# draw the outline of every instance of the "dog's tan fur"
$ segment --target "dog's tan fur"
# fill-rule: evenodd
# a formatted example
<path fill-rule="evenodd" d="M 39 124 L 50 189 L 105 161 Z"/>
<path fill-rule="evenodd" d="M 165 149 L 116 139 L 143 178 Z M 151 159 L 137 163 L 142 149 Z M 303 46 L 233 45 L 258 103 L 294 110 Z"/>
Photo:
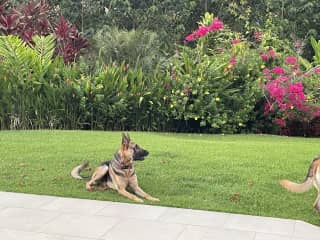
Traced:
<path fill-rule="evenodd" d="M 109 165 L 104 164 L 104 165 L 97 167 L 90 180 L 86 184 L 86 189 L 91 192 L 95 186 L 99 185 L 101 189 L 106 189 L 110 188 L 116 190 L 119 194 L 137 202 L 142 202 L 144 201 L 140 198 L 144 198 L 153 201 L 159 201 L 159 199 L 151 196 L 142 190 L 139 186 L 137 176 L 135 173 L 133 157 L 135 143 L 131 141 L 129 136 L 123 135 L 122 139 L 122 143 L 117 155 L 121 157 L 117 163 L 117 160 L 112 160 Z M 79 169 L 83 169 L 83 166 L 79 166 L 74 168 L 73 172 L 78 172 L 78 176 L 80 173 Z M 128 186 L 132 189 L 135 194 L 133 194 L 127 191 Z M 101 180 L 107 176 L 107 179 Z M 73 177 L 80 179 L 78 177 Z"/>
<path fill-rule="evenodd" d="M 312 187 L 313 184 L 316 189 L 317 189 L 318 193 L 317 197 L 313 205 L 316 210 L 320 212 L 320 157 L 316 157 L 310 165 L 309 168 L 305 181 L 302 183 L 297 183 L 287 180 L 281 180 L 280 183 L 283 187 L 290 191 L 300 193 L 307 191 Z"/>

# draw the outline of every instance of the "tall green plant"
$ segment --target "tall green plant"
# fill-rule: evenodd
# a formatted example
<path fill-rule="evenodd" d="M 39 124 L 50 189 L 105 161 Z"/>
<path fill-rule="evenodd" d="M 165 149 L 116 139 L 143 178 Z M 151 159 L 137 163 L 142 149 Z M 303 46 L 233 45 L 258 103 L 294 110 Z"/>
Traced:
<path fill-rule="evenodd" d="M 95 50 L 94 53 L 95 56 L 99 56 L 100 60 L 106 64 L 116 63 L 119 65 L 123 62 L 127 63 L 132 67 L 140 67 L 146 72 L 152 72 L 155 67 L 161 59 L 163 54 L 161 52 L 159 39 L 157 34 L 153 32 L 146 30 L 121 30 L 116 27 L 106 27 L 96 33 L 93 37 L 94 44 L 93 45 Z"/>
<path fill-rule="evenodd" d="M 320 39 L 319 41 L 315 41 L 317 40 L 312 36 L 311 37 L 311 44 L 313 48 L 315 56 L 314 54 L 313 59 L 313 60 L 315 64 L 320 64 Z"/>
<path fill-rule="evenodd" d="M 50 94 L 48 88 L 48 84 L 45 80 L 44 77 L 50 65 L 55 45 L 52 36 L 50 35 L 46 37 L 34 37 L 34 46 L 31 47 L 25 44 L 18 36 L 0 36 L 0 56 L 2 60 L 0 69 L 6 83 L 5 90 L 4 88 L 2 97 L 1 95 L 3 106 L 6 110 L 3 117 L 6 118 L 8 123 L 12 122 L 12 118 L 17 119 L 11 128 L 21 128 L 35 127 L 35 123 L 40 126 L 43 122 L 45 114 L 43 110 L 44 101 Z M 33 120 L 37 118 L 37 122 Z"/>

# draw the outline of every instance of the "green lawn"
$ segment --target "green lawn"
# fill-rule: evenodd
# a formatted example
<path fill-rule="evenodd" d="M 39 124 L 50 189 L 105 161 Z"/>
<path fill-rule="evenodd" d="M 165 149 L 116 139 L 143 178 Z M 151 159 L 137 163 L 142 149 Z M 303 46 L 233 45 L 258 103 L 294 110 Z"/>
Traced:
<path fill-rule="evenodd" d="M 160 203 L 144 202 L 150 204 L 248 214 L 297 219 L 320 225 L 320 215 L 313 210 L 312 205 L 316 195 L 315 188 L 304 194 L 289 193 L 278 185 L 279 178 L 286 178 L 296 181 L 303 181 L 310 162 L 319 152 L 320 139 L 296 138 L 262 135 L 208 135 L 153 133 L 131 132 L 131 138 L 150 151 L 150 155 L 145 161 L 136 163 L 136 169 L 140 182 L 140 186 L 147 192 L 161 199 Z M 103 161 L 111 158 L 120 145 L 121 132 L 59 131 L 0 131 L 0 191 L 11 191 L 104 200 L 131 202 L 111 190 L 100 192 L 86 192 L 84 181 L 72 179 L 69 171 L 76 165 L 86 160 L 96 166 Z"/>

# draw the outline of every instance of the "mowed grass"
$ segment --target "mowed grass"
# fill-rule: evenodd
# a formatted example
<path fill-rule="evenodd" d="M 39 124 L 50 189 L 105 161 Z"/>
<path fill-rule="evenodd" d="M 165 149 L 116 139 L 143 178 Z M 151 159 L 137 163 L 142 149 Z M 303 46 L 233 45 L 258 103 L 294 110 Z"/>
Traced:
<path fill-rule="evenodd" d="M 279 179 L 284 178 L 299 182 L 304 180 L 310 162 L 320 151 L 320 139 L 300 138 L 293 138 L 263 135 L 210 135 L 188 134 L 154 133 L 130 132 L 131 138 L 150 152 L 146 160 L 135 164 L 140 186 L 147 192 L 161 200 L 158 204 L 145 200 L 145 204 L 153 204 L 185 208 L 199 209 L 304 220 L 314 224 L 320 225 L 320 215 L 311 207 L 317 195 L 314 188 L 307 193 L 297 194 L 288 192 L 279 185 Z M 131 202 L 111 190 L 92 192 L 87 192 L 84 187 L 85 181 L 72 179 L 69 174 L 72 168 L 84 161 L 89 161 L 94 168 L 102 162 L 112 158 L 115 151 L 119 148 L 121 139 L 121 132 L 75 131 L 0 131 L 0 191 L 8 191 L 114 201 Z M 90 175 L 88 170 L 84 175 Z"/>

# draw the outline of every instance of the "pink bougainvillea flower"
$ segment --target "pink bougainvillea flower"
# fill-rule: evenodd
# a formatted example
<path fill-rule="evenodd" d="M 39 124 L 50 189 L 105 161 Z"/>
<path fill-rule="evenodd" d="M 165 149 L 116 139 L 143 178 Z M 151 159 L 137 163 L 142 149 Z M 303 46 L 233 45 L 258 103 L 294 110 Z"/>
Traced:
<path fill-rule="evenodd" d="M 269 55 L 273 58 L 276 58 L 276 52 L 272 49 L 271 49 L 267 51 Z"/>
<path fill-rule="evenodd" d="M 289 56 L 285 58 L 285 61 L 287 64 L 294 65 L 298 62 L 298 59 L 296 57 L 292 56 Z"/>
<path fill-rule="evenodd" d="M 312 113 L 313 117 L 320 117 L 320 107 L 315 107 L 313 110 L 313 115 Z"/>
<path fill-rule="evenodd" d="M 269 112 L 273 112 L 274 110 L 273 104 L 272 106 L 269 102 L 266 102 L 264 108 L 264 114 L 268 114 Z"/>
<path fill-rule="evenodd" d="M 303 91 L 304 88 L 301 82 L 297 82 L 299 83 L 295 83 L 288 85 L 288 99 L 291 104 L 298 109 L 303 111 L 306 109 L 304 104 L 306 100 L 306 97 Z"/>
<path fill-rule="evenodd" d="M 223 29 L 224 26 L 222 21 L 217 18 L 215 18 L 209 27 L 209 31 L 218 31 L 222 29 Z"/>
<path fill-rule="evenodd" d="M 236 38 L 232 40 L 232 44 L 236 44 L 241 42 L 240 39 Z"/>
<path fill-rule="evenodd" d="M 210 32 L 214 31 L 218 31 L 222 29 L 223 27 L 223 22 L 221 21 L 217 18 L 215 18 L 211 24 L 210 26 L 201 26 L 195 31 L 186 37 L 185 36 L 185 41 L 192 41 L 198 38 L 204 37 L 205 36 Z"/>
<path fill-rule="evenodd" d="M 229 61 L 229 63 L 232 67 L 233 66 L 236 64 L 236 57 L 234 56 L 233 55 Z"/>
<path fill-rule="evenodd" d="M 285 103 L 278 103 L 279 107 L 281 111 L 285 111 L 289 108 L 287 104 Z"/>
<path fill-rule="evenodd" d="M 268 82 L 266 85 L 266 87 L 271 97 L 277 101 L 278 103 L 282 103 L 283 102 L 283 98 L 285 94 L 285 90 L 282 87 L 282 86 L 277 83 L 273 81 L 274 82 Z"/>
<path fill-rule="evenodd" d="M 311 108 L 309 106 L 303 105 L 299 108 L 299 110 L 307 112 L 305 111 L 311 111 Z"/>
<path fill-rule="evenodd" d="M 264 71 L 262 71 L 264 75 L 268 75 L 270 73 L 270 69 L 266 68 L 264 69 L 262 70 Z"/>
<path fill-rule="evenodd" d="M 185 36 L 185 41 L 192 41 L 196 38 L 194 33 L 191 34 L 186 37 Z"/>
<path fill-rule="evenodd" d="M 287 82 L 292 78 L 289 76 L 280 76 L 276 78 L 276 81 L 280 83 L 281 82 Z"/>
<path fill-rule="evenodd" d="M 285 74 L 285 70 L 281 67 L 277 66 L 278 67 L 274 67 L 272 70 L 273 73 L 276 74 L 281 75 Z"/>
<path fill-rule="evenodd" d="M 313 71 L 315 72 L 313 73 L 320 73 L 320 67 L 319 68 L 315 68 Z"/>
<path fill-rule="evenodd" d="M 209 31 L 209 28 L 205 26 L 200 26 L 196 32 L 194 33 L 196 37 L 203 37 L 207 35 Z"/>
<path fill-rule="evenodd" d="M 266 54 L 261 54 L 260 57 L 263 61 L 268 61 L 269 60 L 269 56 Z"/>
<path fill-rule="evenodd" d="M 293 64 L 292 68 L 294 69 L 298 69 L 299 68 L 299 64 L 298 63 L 294 63 L 296 64 Z"/>
<path fill-rule="evenodd" d="M 286 121 L 283 119 L 277 118 L 275 119 L 274 120 L 275 124 L 276 124 L 281 127 L 285 127 L 286 125 Z"/>
<path fill-rule="evenodd" d="M 293 93 L 300 93 L 302 92 L 303 94 L 303 90 L 304 88 L 301 82 L 297 82 L 297 83 L 290 84 L 288 87 L 288 90 Z"/>

